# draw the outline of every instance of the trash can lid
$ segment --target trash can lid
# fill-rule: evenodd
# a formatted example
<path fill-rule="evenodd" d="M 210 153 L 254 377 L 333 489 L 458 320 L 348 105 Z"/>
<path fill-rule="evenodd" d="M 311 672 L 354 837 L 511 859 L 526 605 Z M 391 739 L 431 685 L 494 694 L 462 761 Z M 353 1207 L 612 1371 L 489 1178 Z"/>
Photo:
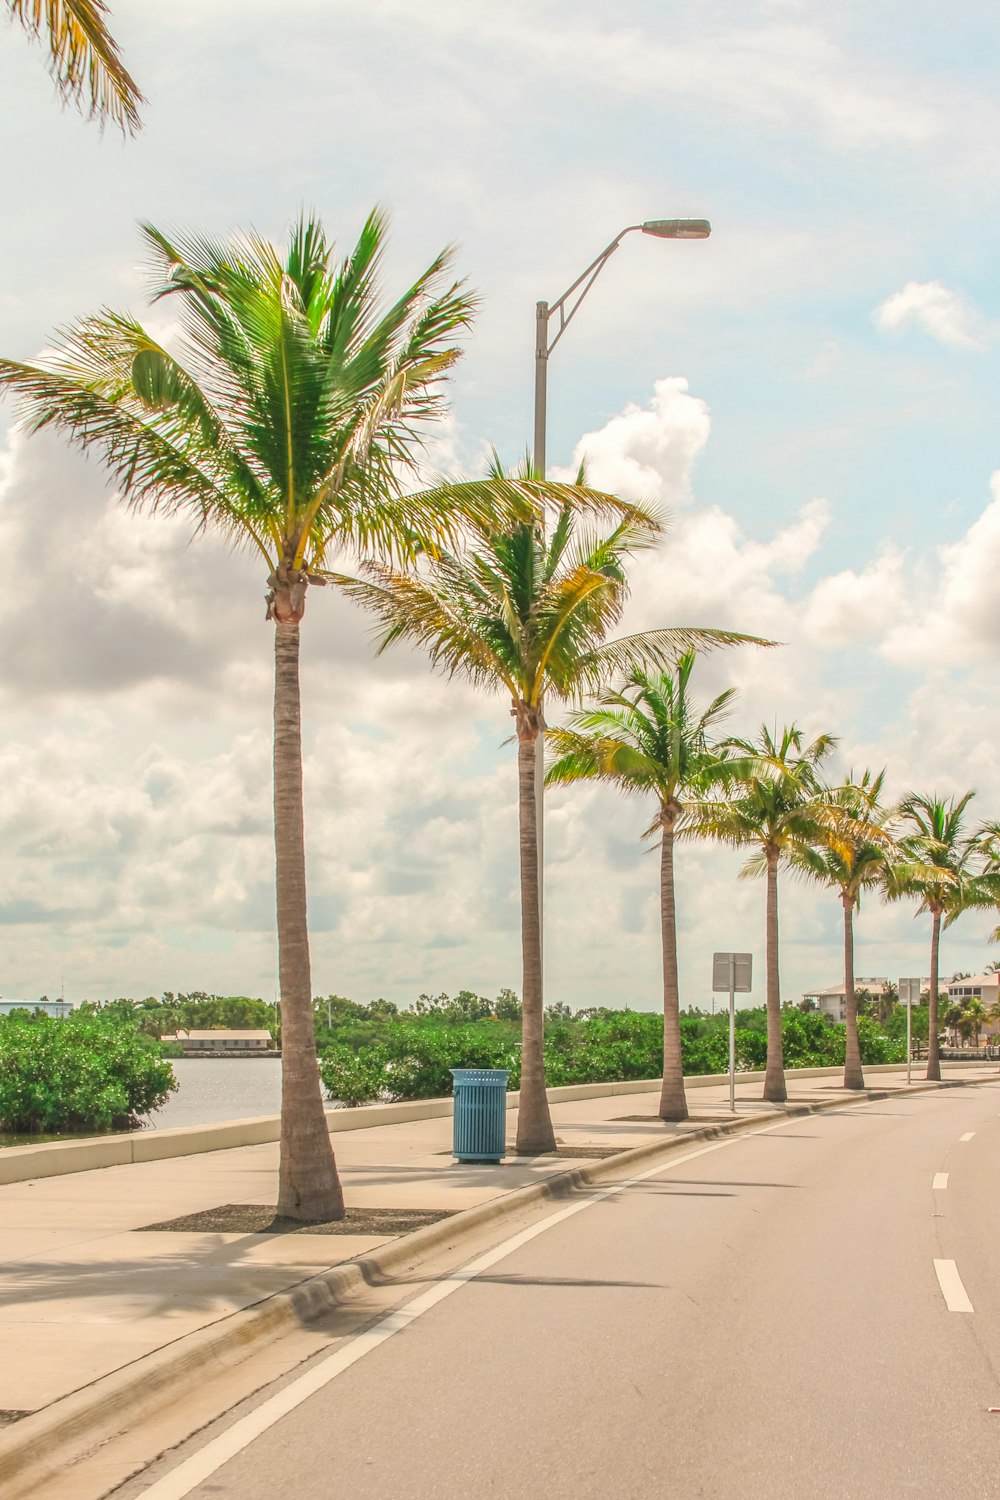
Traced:
<path fill-rule="evenodd" d="M 465 1068 L 450 1068 L 455 1084 L 478 1083 L 496 1085 L 505 1085 L 509 1076 L 509 1070 L 499 1069 Z"/>

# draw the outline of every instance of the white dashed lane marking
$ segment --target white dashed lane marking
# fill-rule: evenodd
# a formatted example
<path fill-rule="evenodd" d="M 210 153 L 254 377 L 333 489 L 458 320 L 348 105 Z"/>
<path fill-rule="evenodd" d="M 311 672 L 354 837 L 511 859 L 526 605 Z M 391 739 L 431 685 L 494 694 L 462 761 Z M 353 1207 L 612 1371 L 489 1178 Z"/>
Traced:
<path fill-rule="evenodd" d="M 933 1176 L 932 1190 L 937 1191 L 944 1190 L 948 1188 L 949 1173 L 945 1172 L 938 1172 Z"/>
<path fill-rule="evenodd" d="M 959 1137 L 960 1142 L 967 1142 L 974 1138 L 975 1132 L 967 1132 Z"/>
<path fill-rule="evenodd" d="M 974 1309 L 966 1292 L 954 1260 L 946 1259 L 934 1259 L 934 1266 L 938 1281 L 948 1310 L 957 1313 L 972 1313 Z"/>

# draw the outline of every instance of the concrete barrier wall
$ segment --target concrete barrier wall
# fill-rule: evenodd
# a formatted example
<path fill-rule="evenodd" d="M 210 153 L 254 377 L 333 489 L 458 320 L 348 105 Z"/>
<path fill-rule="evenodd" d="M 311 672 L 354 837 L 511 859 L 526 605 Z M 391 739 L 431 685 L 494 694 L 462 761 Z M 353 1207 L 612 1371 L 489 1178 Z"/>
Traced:
<path fill-rule="evenodd" d="M 156 1160 L 272 1142 L 280 1138 L 280 1116 L 266 1116 L 202 1126 L 156 1130 L 0 1149 L 0 1185 L 124 1164 Z M 327 1118 L 331 1133 L 451 1116 L 454 1102 L 451 1097 L 327 1110 Z M 610 1096 L 659 1092 L 661 1079 L 596 1083 L 547 1089 L 550 1103 L 566 1103 Z M 725 1084 L 729 1075 L 695 1075 L 685 1079 L 686 1089 Z M 829 1077 L 842 1074 L 842 1067 L 787 1070 L 794 1078 Z M 905 1071 L 905 1063 L 865 1067 L 866 1074 Z M 740 1083 L 763 1081 L 763 1071 L 737 1074 Z M 508 1093 L 507 1108 L 517 1108 L 519 1094 Z"/>

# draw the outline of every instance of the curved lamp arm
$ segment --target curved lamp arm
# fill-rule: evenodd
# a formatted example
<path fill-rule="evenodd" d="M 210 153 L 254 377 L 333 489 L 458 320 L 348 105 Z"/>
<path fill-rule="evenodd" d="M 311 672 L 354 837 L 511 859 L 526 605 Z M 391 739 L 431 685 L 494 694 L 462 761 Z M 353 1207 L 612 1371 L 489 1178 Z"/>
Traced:
<path fill-rule="evenodd" d="M 711 234 L 711 225 L 707 219 L 676 219 L 650 221 L 626 227 L 586 268 L 556 302 L 537 304 L 539 315 L 544 307 L 545 351 L 546 357 L 554 349 L 605 265 L 626 235 L 632 232 L 641 232 L 661 238 L 688 239 L 704 239 Z M 548 322 L 554 315 L 558 315 L 559 325 L 554 337 L 548 341 Z M 579 293 L 567 311 L 567 304 L 579 288 Z"/>

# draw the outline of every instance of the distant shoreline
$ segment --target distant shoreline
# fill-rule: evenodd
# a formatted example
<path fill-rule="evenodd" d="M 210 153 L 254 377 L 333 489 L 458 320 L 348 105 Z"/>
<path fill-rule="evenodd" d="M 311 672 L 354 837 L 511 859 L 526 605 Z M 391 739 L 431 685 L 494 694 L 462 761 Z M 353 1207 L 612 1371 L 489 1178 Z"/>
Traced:
<path fill-rule="evenodd" d="M 214 1049 L 205 1049 L 196 1051 L 185 1052 L 180 1056 L 167 1056 L 166 1061 L 211 1060 L 230 1059 L 244 1061 L 273 1060 L 281 1058 L 281 1051 L 272 1050 L 252 1052 L 246 1051 Z"/>

